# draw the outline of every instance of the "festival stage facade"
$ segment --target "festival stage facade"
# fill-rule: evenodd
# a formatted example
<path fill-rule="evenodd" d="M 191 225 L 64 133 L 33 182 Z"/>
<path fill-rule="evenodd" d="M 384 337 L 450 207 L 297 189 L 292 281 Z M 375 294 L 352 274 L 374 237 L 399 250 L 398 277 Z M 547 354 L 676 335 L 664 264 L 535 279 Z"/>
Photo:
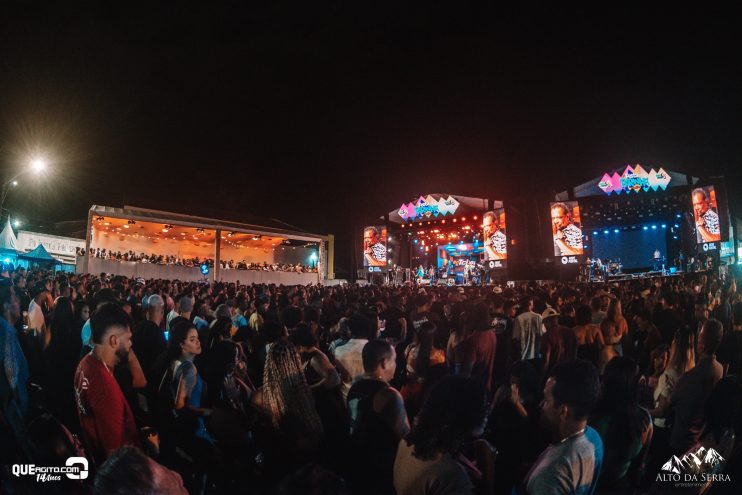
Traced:
<path fill-rule="evenodd" d="M 550 197 L 532 192 L 512 198 L 477 198 L 448 194 L 427 194 L 414 197 L 380 218 L 363 226 L 362 240 L 354 252 L 360 253 L 358 276 L 375 282 L 461 285 L 499 283 L 508 280 L 549 279 L 603 281 L 669 275 L 718 267 L 722 261 L 734 255 L 737 249 L 727 204 L 725 185 L 722 178 L 703 178 L 666 170 L 662 167 L 628 165 L 616 169 Z"/>
<path fill-rule="evenodd" d="M 260 225 L 234 222 L 127 206 L 120 208 L 94 205 L 89 211 L 86 247 L 78 253 L 76 267 L 80 273 L 106 273 L 144 279 L 176 279 L 186 281 L 215 281 L 296 285 L 316 284 L 333 277 L 333 236 L 315 234 L 274 225 L 279 221 L 268 219 Z"/>

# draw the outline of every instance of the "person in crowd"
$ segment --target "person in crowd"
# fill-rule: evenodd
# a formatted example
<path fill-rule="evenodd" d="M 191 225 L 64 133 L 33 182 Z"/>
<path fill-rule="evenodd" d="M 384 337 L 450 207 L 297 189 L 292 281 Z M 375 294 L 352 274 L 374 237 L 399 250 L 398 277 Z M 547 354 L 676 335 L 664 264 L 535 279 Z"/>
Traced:
<path fill-rule="evenodd" d="M 339 369 L 343 384 L 342 388 L 344 397 L 347 397 L 349 391 L 354 380 L 364 373 L 364 368 L 362 356 L 362 351 L 366 344 L 372 339 L 376 337 L 376 333 L 373 320 L 365 314 L 360 313 L 356 313 L 349 319 L 348 324 L 352 338 L 345 344 L 335 348 L 334 355 L 334 360 Z"/>
<path fill-rule="evenodd" d="M 444 378 L 432 388 L 423 406 L 411 431 L 399 443 L 394 464 L 394 484 L 397 495 L 460 494 L 473 493 L 473 485 L 463 464 L 458 461 L 467 443 L 483 435 L 486 415 L 486 391 L 481 381 L 458 376 L 450 376 Z"/>
<path fill-rule="evenodd" d="M 602 309 L 603 302 L 601 296 L 595 296 L 590 300 L 591 316 L 591 323 L 599 327 L 607 316 L 607 312 Z"/>
<path fill-rule="evenodd" d="M 364 372 L 353 384 L 347 397 L 351 429 L 351 450 L 355 454 L 349 475 L 354 493 L 383 495 L 394 493 L 393 478 L 393 467 L 399 441 L 409 432 L 409 425 L 402 397 L 399 392 L 389 385 L 389 381 L 393 378 L 396 367 L 396 357 L 394 349 L 389 343 L 381 340 L 371 340 L 363 347 L 362 356 Z"/>
<path fill-rule="evenodd" d="M 599 434 L 604 443 L 604 464 L 599 481 L 600 490 L 628 490 L 637 488 L 642 477 L 646 458 L 648 452 L 653 430 L 649 412 L 638 404 L 639 367 L 631 358 L 616 356 L 607 364 L 603 377 L 603 391 L 595 412 L 589 423 Z"/>
<path fill-rule="evenodd" d="M 479 303 L 472 307 L 467 317 L 465 324 L 468 328 L 468 336 L 462 344 L 462 360 L 458 366 L 458 373 L 467 376 L 471 376 L 480 380 L 484 383 L 488 393 L 492 393 L 492 381 L 494 373 L 494 365 L 497 343 L 497 337 L 491 326 L 488 308 L 484 303 Z"/>
<path fill-rule="evenodd" d="M 733 375 L 738 377 L 742 377 L 742 302 L 736 302 L 732 308 L 732 319 L 731 317 L 732 326 L 729 331 L 725 326 L 725 334 L 718 352 L 718 359 L 725 369 L 725 375 Z"/>
<path fill-rule="evenodd" d="M 445 366 L 446 357 L 445 352 L 436 341 L 437 335 L 437 326 L 431 321 L 425 323 L 415 332 L 414 341 L 404 350 L 404 361 L 405 371 L 403 375 L 403 385 L 400 391 L 404 399 L 406 408 L 411 418 L 419 410 L 426 387 L 426 378 L 430 377 L 429 372 L 430 368 Z"/>
<path fill-rule="evenodd" d="M 541 394 L 538 374 L 530 362 L 521 360 L 514 363 L 510 369 L 508 379 L 498 388 L 493 401 L 493 407 L 486 437 L 498 451 L 495 467 L 496 477 L 496 493 L 500 494 L 511 493 L 513 487 L 518 485 L 526 475 L 528 469 L 547 445 L 538 427 L 539 409 Z"/>
<path fill-rule="evenodd" d="M 1 438 L 7 438 L 7 445 L 15 444 L 22 450 L 26 450 L 25 445 L 26 431 L 24 417 L 29 407 L 29 400 L 27 388 L 30 374 L 27 361 L 19 343 L 15 326 L 20 317 L 20 310 L 19 301 L 12 285 L 0 283 L 0 304 L 2 308 L 2 314 L 0 318 L 0 361 L 3 371 L 0 375 L 0 410 L 7 426 L 7 430 L 3 424 L 0 428 Z"/>
<path fill-rule="evenodd" d="M 164 302 L 161 296 L 154 294 L 148 297 L 146 314 L 146 318 L 137 326 L 133 334 L 132 341 L 132 347 L 137 354 L 146 377 L 152 386 L 156 386 L 156 376 L 155 363 L 158 357 L 166 350 L 167 344 L 165 336 L 162 327 L 164 315 Z"/>
<path fill-rule="evenodd" d="M 542 321 L 546 332 L 541 338 L 541 355 L 543 359 L 543 366 L 547 376 L 551 369 L 559 363 L 569 361 L 576 358 L 576 338 L 572 330 L 559 324 L 559 313 L 551 307 L 547 307 L 542 314 Z"/>
<path fill-rule="evenodd" d="M 542 321 L 540 314 L 534 312 L 534 299 L 530 296 L 524 296 L 521 300 L 521 306 L 522 312 L 515 318 L 513 334 L 513 341 L 517 350 L 515 354 L 520 359 L 527 360 L 531 360 L 539 358 L 540 342 Z"/>
<path fill-rule="evenodd" d="M 695 367 L 685 373 L 679 378 L 671 398 L 670 405 L 673 409 L 675 418 L 670 437 L 670 447 L 675 453 L 682 454 L 698 440 L 704 421 L 704 405 L 714 387 L 723 376 L 723 367 L 716 359 L 716 353 L 723 337 L 723 328 L 718 320 L 710 319 L 705 322 L 698 337 L 697 352 L 699 357 Z"/>
<path fill-rule="evenodd" d="M 589 361 L 597 367 L 599 362 L 599 357 L 602 349 L 605 345 L 604 338 L 599 326 L 593 323 L 593 313 L 590 307 L 586 305 L 582 305 L 577 308 L 575 317 L 576 321 L 576 325 L 573 329 L 576 342 L 576 358 L 583 359 Z"/>
<path fill-rule="evenodd" d="M 266 455 L 283 474 L 316 457 L 320 444 L 324 437 L 324 430 L 311 392 L 301 365 L 300 357 L 291 343 L 280 340 L 270 345 L 266 360 L 262 387 L 253 394 L 252 405 L 267 418 L 269 426 L 266 436 Z"/>
<path fill-rule="evenodd" d="M 641 405 L 651 411 L 655 408 L 655 403 L 654 392 L 658 388 L 660 379 L 668 366 L 670 354 L 670 347 L 665 344 L 661 344 L 653 349 L 649 361 L 651 363 L 642 376 L 640 380 L 640 401 Z"/>
<path fill-rule="evenodd" d="M 679 299 L 677 294 L 673 292 L 666 292 L 662 297 L 661 310 L 655 313 L 654 318 L 654 322 L 661 334 L 664 343 L 671 343 L 676 332 L 683 324 L 683 319 L 676 307 L 679 303 Z"/>
<path fill-rule="evenodd" d="M 312 392 L 317 412 L 320 417 L 329 448 L 336 463 L 340 460 L 339 455 L 346 447 L 349 427 L 347 417 L 347 413 L 341 391 L 341 379 L 336 369 L 324 353 L 318 349 L 317 337 L 308 324 L 301 324 L 289 335 L 289 340 L 295 347 L 299 355 L 308 386 Z"/>
<path fill-rule="evenodd" d="M 45 367 L 44 380 L 42 384 L 46 393 L 47 403 L 51 412 L 65 424 L 75 425 L 74 390 L 73 383 L 81 347 L 81 342 L 75 327 L 72 301 L 66 297 L 59 297 L 55 302 L 49 327 L 51 337 L 49 345 L 43 352 Z"/>
<path fill-rule="evenodd" d="M 546 383 L 541 410 L 541 424 L 550 433 L 552 442 L 535 462 L 527 475 L 523 485 L 523 492 L 529 494 L 573 494 L 577 493 L 589 495 L 595 492 L 603 462 L 604 449 L 601 437 L 587 422 L 600 396 L 600 385 L 597 369 L 588 361 L 576 360 L 558 365 L 552 371 Z"/>
<path fill-rule="evenodd" d="M 75 374 L 74 382 L 78 416 L 87 452 L 97 461 L 102 462 L 114 451 L 124 445 L 141 446 L 139 434 L 132 411 L 113 375 L 114 368 L 121 363 L 127 363 L 133 374 L 143 375 L 135 355 L 131 350 L 130 317 L 115 303 L 105 303 L 91 317 L 91 337 L 94 349 L 80 361 Z"/>
<path fill-rule="evenodd" d="M 132 446 L 123 446 L 117 450 L 101 465 L 96 474 L 93 486 L 93 495 L 100 495 L 164 494 L 177 495 L 184 495 L 188 493 L 179 474 L 163 466 L 147 456 L 140 450 Z"/>
<path fill-rule="evenodd" d="M 636 350 L 635 355 L 639 356 L 639 366 L 645 368 L 650 365 L 650 357 L 656 347 L 662 343 L 662 337 L 657 327 L 653 324 L 650 311 L 646 309 L 643 309 L 634 315 L 634 321 L 636 328 L 633 339 L 636 343 Z"/>

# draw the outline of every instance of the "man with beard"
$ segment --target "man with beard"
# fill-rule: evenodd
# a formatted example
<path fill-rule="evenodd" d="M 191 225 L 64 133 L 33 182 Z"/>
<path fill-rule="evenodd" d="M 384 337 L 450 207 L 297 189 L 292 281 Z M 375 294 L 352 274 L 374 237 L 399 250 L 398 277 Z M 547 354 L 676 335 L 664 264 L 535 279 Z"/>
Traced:
<path fill-rule="evenodd" d="M 97 462 L 102 462 L 113 452 L 123 445 L 141 446 L 137 429 L 132 411 L 114 376 L 113 371 L 116 365 L 122 362 L 126 363 L 137 358 L 130 353 L 132 333 L 130 327 L 130 319 L 121 307 L 114 303 L 105 303 L 91 316 L 91 340 L 93 344 L 93 350 L 81 360 L 76 371 L 74 382 L 78 414 L 86 447 Z"/>
<path fill-rule="evenodd" d="M 581 494 L 588 495 L 594 493 L 603 461 L 603 445 L 602 440 L 596 430 L 587 425 L 587 420 L 599 397 L 600 391 L 600 383 L 597 371 L 593 365 L 587 361 L 578 360 L 559 364 L 551 372 L 545 386 L 541 409 L 540 424 L 552 436 L 552 442 L 533 465 L 524 482 L 521 493 L 534 494 Z"/>

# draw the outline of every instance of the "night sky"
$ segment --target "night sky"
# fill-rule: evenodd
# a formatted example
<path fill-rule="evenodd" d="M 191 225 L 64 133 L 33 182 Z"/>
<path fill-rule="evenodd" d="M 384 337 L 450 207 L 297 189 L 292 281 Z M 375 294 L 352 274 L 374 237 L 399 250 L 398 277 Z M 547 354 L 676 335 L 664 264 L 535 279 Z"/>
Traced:
<path fill-rule="evenodd" d="M 732 207 L 742 179 L 742 84 L 738 15 L 721 11 L 673 12 L 661 10 L 567 11 L 562 8 L 529 12 L 466 6 L 464 2 L 435 2 L 436 7 L 408 7 L 405 2 L 302 2 L 228 2 L 217 8 L 204 1 L 200 6 L 143 7 L 105 2 L 95 8 L 54 7 L 27 1 L 9 1 L 0 5 L 0 160 L 7 176 L 35 149 L 47 155 L 55 174 L 40 183 L 26 177 L 4 206 L 32 226 L 84 218 L 91 204 L 119 206 L 124 203 L 239 220 L 241 212 L 278 218 L 307 230 L 338 235 L 336 270 L 347 273 L 352 229 L 420 195 L 434 192 L 501 198 L 562 190 L 631 162 L 700 175 L 726 174 Z"/>

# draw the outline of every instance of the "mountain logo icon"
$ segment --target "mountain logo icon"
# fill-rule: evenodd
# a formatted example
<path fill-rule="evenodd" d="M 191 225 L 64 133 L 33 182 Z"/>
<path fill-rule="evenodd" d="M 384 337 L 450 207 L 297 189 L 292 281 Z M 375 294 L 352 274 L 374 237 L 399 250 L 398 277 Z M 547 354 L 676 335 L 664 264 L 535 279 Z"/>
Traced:
<path fill-rule="evenodd" d="M 691 472 L 697 470 L 703 466 L 714 468 L 726 461 L 714 448 L 708 449 L 702 446 L 695 451 L 687 453 L 681 459 L 674 455 L 661 467 L 662 471 L 670 473 L 679 474 L 687 472 Z"/>

